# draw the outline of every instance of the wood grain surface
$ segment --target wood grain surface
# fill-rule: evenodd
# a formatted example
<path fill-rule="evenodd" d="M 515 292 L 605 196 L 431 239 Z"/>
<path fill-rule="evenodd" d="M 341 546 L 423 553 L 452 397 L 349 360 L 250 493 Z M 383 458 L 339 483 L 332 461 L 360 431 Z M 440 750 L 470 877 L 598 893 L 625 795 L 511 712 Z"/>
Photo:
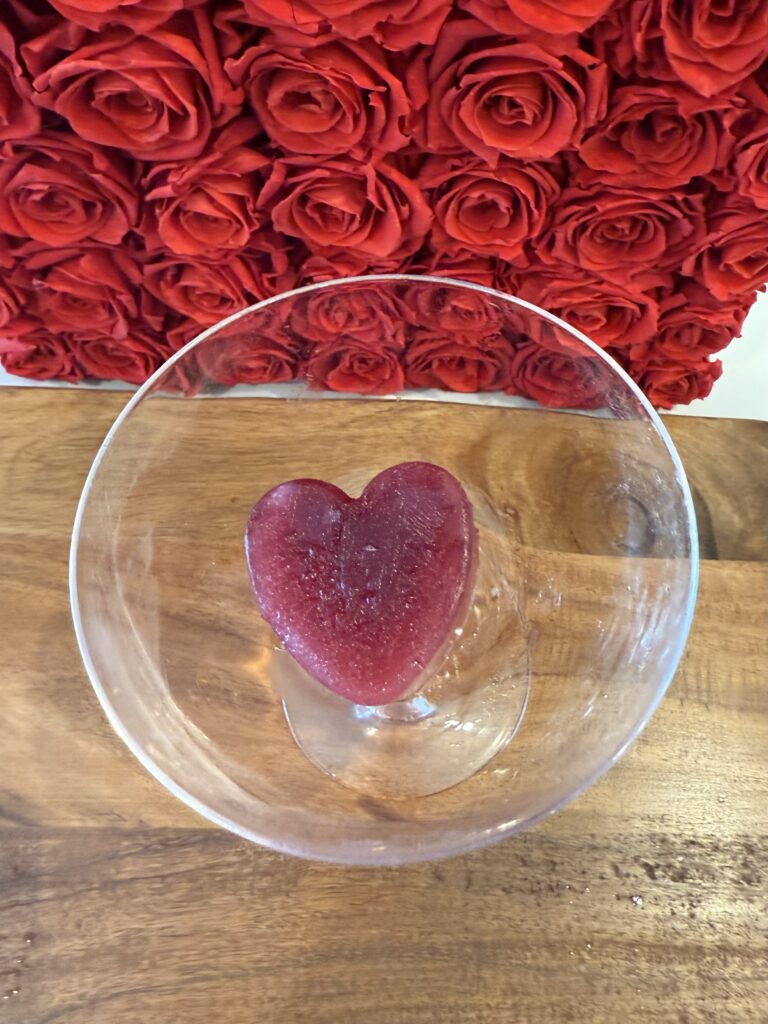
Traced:
<path fill-rule="evenodd" d="M 253 1024 L 676 1024 L 768 1022 L 768 424 L 686 418 L 666 419 L 694 489 L 704 557 L 698 608 L 689 646 L 671 690 L 643 736 L 606 778 L 570 807 L 530 832 L 476 853 L 448 861 L 396 869 L 343 869 L 283 858 L 208 826 L 145 774 L 107 725 L 79 661 L 70 623 L 66 577 L 69 537 L 76 502 L 92 458 L 126 395 L 3 388 L 0 392 L 0 620 L 3 626 L 0 822 L 0 1019 L 16 1024 Z"/>

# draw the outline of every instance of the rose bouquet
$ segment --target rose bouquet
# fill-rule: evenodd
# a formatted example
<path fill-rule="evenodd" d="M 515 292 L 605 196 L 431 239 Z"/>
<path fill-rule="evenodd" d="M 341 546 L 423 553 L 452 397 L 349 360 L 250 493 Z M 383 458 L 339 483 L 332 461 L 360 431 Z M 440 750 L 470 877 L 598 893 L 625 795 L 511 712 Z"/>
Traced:
<path fill-rule="evenodd" d="M 138 384 L 195 333 L 249 304 L 301 284 L 364 273 L 416 272 L 460 277 L 519 295 L 561 316 L 610 352 L 662 408 L 707 395 L 722 368 L 714 356 L 735 337 L 768 269 L 768 0 L 742 0 L 729 11 L 703 0 L 213 0 L 4 0 L 0 31 L 0 359 L 11 373 L 38 378 L 118 378 Z M 224 382 L 265 382 L 305 376 L 320 387 L 379 393 L 423 385 L 468 391 L 503 388 L 553 404 L 576 402 L 585 383 L 555 344 L 515 342 L 495 328 L 492 307 L 422 309 L 418 293 L 401 309 L 387 310 L 373 288 L 353 309 L 313 300 L 302 323 L 276 324 L 274 334 L 208 368 Z"/>

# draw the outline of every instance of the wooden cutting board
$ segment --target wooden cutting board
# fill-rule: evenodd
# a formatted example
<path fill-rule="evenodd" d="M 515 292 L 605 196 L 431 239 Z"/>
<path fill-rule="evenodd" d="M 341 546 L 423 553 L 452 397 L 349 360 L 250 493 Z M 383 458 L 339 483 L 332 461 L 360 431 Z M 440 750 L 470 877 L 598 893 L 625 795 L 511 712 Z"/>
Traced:
<path fill-rule="evenodd" d="M 684 1024 L 768 1021 L 768 423 L 682 418 L 666 420 L 694 487 L 704 557 L 698 608 L 689 646 L 671 690 L 647 730 L 621 763 L 575 804 L 528 833 L 463 858 L 394 870 L 344 869 L 283 858 L 208 826 L 147 776 L 109 728 L 88 683 L 71 631 L 66 580 L 69 534 L 79 492 L 97 446 L 125 400 L 125 394 L 8 388 L 0 391 L 0 619 L 3 645 L 0 810 L 0 1019 L 16 1024 L 542 1024 Z"/>

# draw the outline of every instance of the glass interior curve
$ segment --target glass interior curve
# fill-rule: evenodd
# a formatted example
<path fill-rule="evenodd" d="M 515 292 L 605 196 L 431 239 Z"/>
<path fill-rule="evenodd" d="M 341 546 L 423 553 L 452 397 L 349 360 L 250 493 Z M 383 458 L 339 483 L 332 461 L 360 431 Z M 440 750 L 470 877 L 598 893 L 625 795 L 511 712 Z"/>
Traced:
<path fill-rule="evenodd" d="M 274 849 L 341 863 L 395 864 L 462 852 L 528 826 L 584 790 L 619 757 L 647 721 L 674 674 L 690 626 L 697 582 L 697 542 L 691 497 L 678 457 L 657 415 L 624 372 L 583 335 L 544 311 L 490 289 L 448 279 L 386 275 L 314 285 L 259 304 L 200 334 L 135 394 L 101 447 L 84 489 L 73 534 L 70 580 L 75 630 L 90 678 L 112 724 L 142 763 L 174 793 L 217 824 Z M 364 742 L 364 733 L 330 732 L 322 698 L 286 692 L 278 677 L 287 658 L 259 613 L 250 589 L 243 551 L 243 529 L 253 503 L 280 482 L 305 477 L 326 479 L 356 494 L 378 471 L 405 461 L 432 461 L 462 481 L 495 544 L 477 613 L 476 647 L 463 647 L 466 666 L 497 659 L 481 679 L 514 665 L 512 687 L 446 721 L 462 743 L 491 736 L 468 775 L 447 771 L 444 786 L 393 790 L 398 762 L 376 787 L 332 777 L 345 743 Z M 388 355 L 413 381 L 436 379 L 505 382 L 508 389 L 467 395 L 427 389 L 377 396 L 317 390 L 311 379 L 250 385 L 280 343 L 305 367 L 341 337 L 375 348 L 389 331 Z M 322 771 L 293 739 L 301 727 L 333 738 Z M 421 331 L 448 347 L 418 372 L 406 362 Z M 508 589 L 516 615 L 496 620 L 487 595 Z M 487 353 L 481 366 L 461 361 L 470 347 Z M 372 737 L 381 723 L 357 716 Z"/>

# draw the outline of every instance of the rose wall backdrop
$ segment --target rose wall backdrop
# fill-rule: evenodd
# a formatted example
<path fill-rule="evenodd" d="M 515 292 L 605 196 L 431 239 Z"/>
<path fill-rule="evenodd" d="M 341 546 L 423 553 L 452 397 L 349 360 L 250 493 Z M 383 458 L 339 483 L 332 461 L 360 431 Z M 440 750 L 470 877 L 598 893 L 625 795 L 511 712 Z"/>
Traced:
<path fill-rule="evenodd" d="M 138 383 L 202 328 L 259 299 L 304 283 L 363 273 L 411 270 L 459 277 L 520 295 L 562 316 L 611 352 L 661 407 L 706 396 L 721 369 L 714 355 L 735 337 L 768 269 L 768 0 L 208 0 L 2 0 L 0 13 L 0 359 L 11 373 L 40 378 L 118 378 Z M 536 385 L 560 374 L 558 347 L 520 347 L 478 308 L 430 306 L 409 333 L 396 329 L 397 311 L 380 309 L 373 289 L 352 309 L 321 298 L 305 307 L 302 324 L 284 323 L 221 370 L 222 379 L 281 380 L 304 374 L 321 387 L 378 392 L 428 384 L 468 391 L 496 387 L 566 403 Z M 440 327 L 464 325 L 448 342 Z"/>

